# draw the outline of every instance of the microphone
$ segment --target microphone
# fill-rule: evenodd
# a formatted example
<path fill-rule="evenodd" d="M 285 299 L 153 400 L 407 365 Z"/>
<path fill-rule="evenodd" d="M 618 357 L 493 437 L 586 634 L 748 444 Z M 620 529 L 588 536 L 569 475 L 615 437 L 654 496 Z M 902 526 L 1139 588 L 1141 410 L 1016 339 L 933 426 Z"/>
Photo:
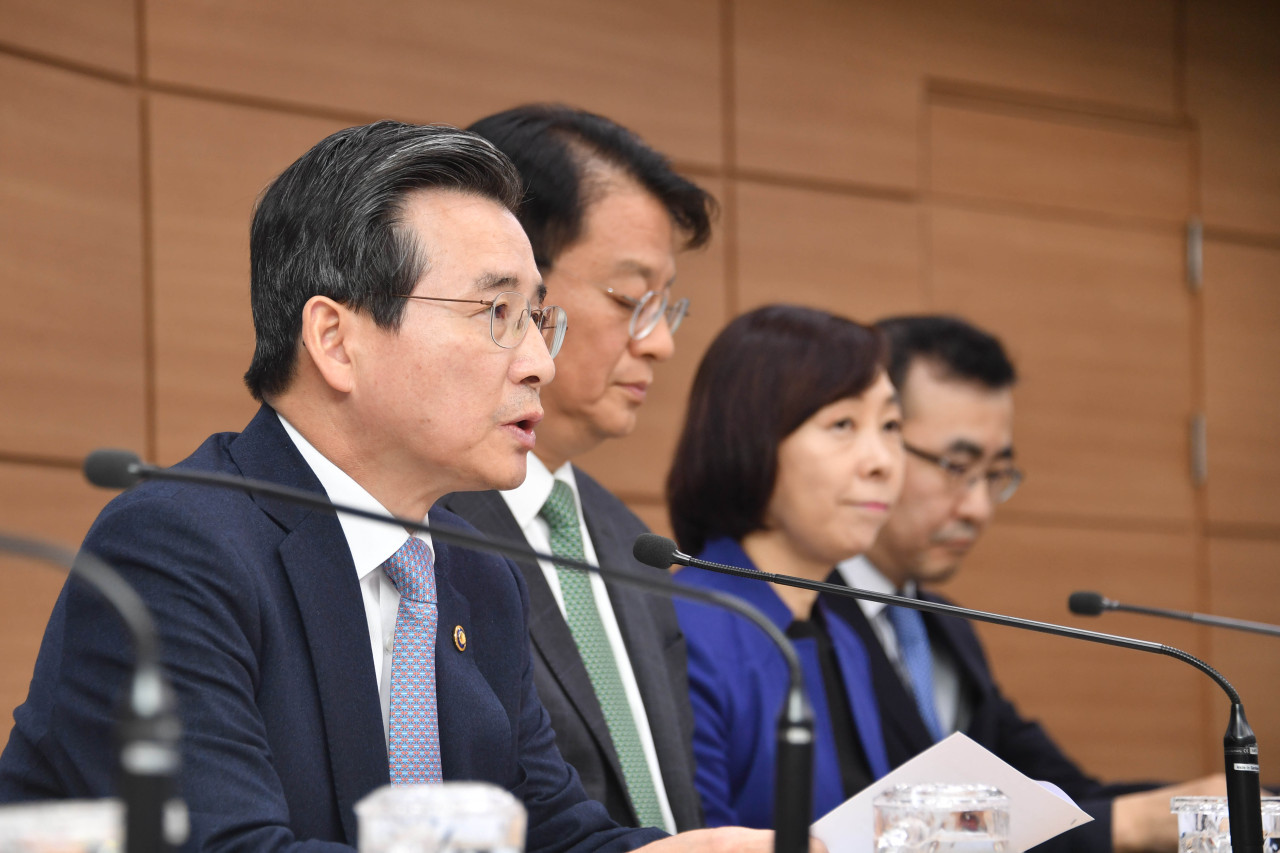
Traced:
<path fill-rule="evenodd" d="M 180 725 L 171 691 L 160 664 L 155 625 L 142 599 L 107 562 L 84 549 L 77 553 L 50 543 L 0 533 L 0 551 L 60 566 L 95 589 L 118 614 L 132 638 L 135 651 L 134 671 L 118 724 L 120 768 L 119 788 L 125 808 L 124 849 L 129 853 L 155 853 L 174 849 L 165 832 L 165 813 L 170 804 L 177 806 L 178 815 L 184 817 L 180 801 L 175 800 L 176 780 L 180 762 Z"/>
<path fill-rule="evenodd" d="M 266 495 L 325 512 L 346 514 L 428 533 L 442 542 L 520 560 L 540 560 L 598 574 L 612 581 L 665 595 L 680 597 L 729 609 L 747 618 L 768 635 L 783 655 L 789 670 L 789 689 L 777 722 L 779 742 L 776 789 L 786 790 L 787 813 L 777 813 L 774 853 L 808 853 L 812 789 L 813 712 L 805 690 L 799 658 L 788 637 L 757 609 L 736 597 L 715 591 L 694 589 L 672 581 L 667 574 L 649 575 L 600 566 L 535 550 L 524 543 L 507 542 L 470 531 L 426 523 L 332 502 L 324 494 L 216 472 L 161 467 L 145 463 L 135 454 L 126 450 L 104 449 L 91 452 L 82 466 L 87 479 L 96 486 L 118 489 L 129 488 L 144 480 L 164 480 L 200 484 Z"/>
<path fill-rule="evenodd" d="M 1215 668 L 1182 650 L 1156 643 L 927 601 L 710 562 L 685 554 L 670 539 L 649 533 L 637 538 L 633 551 L 637 559 L 659 568 L 669 568 L 673 563 L 826 593 L 1017 628 L 1164 655 L 1183 661 L 1210 676 L 1226 693 L 1231 703 L 1228 727 L 1224 739 L 1224 759 L 1227 784 L 1229 821 L 1234 850 L 1258 853 L 1262 850 L 1261 791 L 1256 736 L 1248 724 L 1238 692 Z"/>
<path fill-rule="evenodd" d="M 1270 624 L 1204 614 L 1125 604 L 1107 598 L 1096 592 L 1090 591 L 1076 591 L 1069 596 L 1068 605 L 1071 612 L 1077 615 L 1097 616 L 1108 610 L 1114 610 L 1193 622 L 1210 626 L 1280 637 L 1280 626 Z"/>

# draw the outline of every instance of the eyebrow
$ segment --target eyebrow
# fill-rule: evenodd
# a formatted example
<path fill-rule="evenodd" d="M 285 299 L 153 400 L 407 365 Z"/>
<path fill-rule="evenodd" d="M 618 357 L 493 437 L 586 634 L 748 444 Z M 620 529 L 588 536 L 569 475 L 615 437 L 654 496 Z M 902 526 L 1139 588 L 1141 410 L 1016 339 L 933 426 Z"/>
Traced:
<path fill-rule="evenodd" d="M 478 278 L 476 282 L 477 290 L 482 293 L 492 293 L 510 291 L 518 291 L 519 280 L 516 276 L 487 273 Z M 535 305 L 540 306 L 545 302 L 547 288 L 540 279 L 535 291 Z"/>
<path fill-rule="evenodd" d="M 616 271 L 623 273 L 634 273 L 647 280 L 651 278 L 654 274 L 653 268 L 643 262 L 632 260 L 624 260 L 617 265 Z M 660 284 L 660 288 L 668 289 L 672 287 L 677 279 L 674 273 L 670 279 Z"/>

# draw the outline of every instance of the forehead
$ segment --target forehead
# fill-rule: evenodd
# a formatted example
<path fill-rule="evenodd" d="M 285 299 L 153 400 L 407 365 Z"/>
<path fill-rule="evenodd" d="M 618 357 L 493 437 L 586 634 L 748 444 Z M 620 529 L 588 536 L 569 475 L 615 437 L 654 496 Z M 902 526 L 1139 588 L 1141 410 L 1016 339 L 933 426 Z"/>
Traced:
<path fill-rule="evenodd" d="M 557 263 L 571 256 L 584 256 L 581 260 L 604 264 L 611 268 L 610 272 L 636 272 L 655 276 L 664 280 L 673 275 L 678 236 L 669 212 L 658 198 L 631 178 L 615 173 L 604 179 L 597 179 L 583 212 L 582 232 L 574 243 L 566 247 Z"/>
<path fill-rule="evenodd" d="M 533 300 L 541 285 L 529 241 L 514 215 L 500 203 L 479 195 L 446 189 L 417 190 L 406 196 L 401 212 L 401 226 L 411 236 L 426 259 L 423 275 L 414 292 L 420 295 L 481 298 L 506 290 L 521 292 Z"/>
<path fill-rule="evenodd" d="M 900 391 L 904 410 L 904 427 L 910 440 L 936 453 L 959 443 L 967 443 L 981 448 L 987 453 L 995 453 L 1011 447 L 1013 438 L 1013 397 L 1010 389 L 991 390 L 973 382 L 944 377 L 936 368 L 918 361 L 910 366 Z"/>

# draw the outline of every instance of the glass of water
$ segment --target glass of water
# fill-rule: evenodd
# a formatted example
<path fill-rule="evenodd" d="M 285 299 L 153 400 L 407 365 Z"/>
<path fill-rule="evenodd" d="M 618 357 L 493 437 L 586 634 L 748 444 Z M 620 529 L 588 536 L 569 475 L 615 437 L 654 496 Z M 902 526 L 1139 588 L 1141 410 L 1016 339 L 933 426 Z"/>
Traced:
<path fill-rule="evenodd" d="M 877 853 L 1004 853 L 1009 850 L 1009 800 L 1002 792 L 991 786 L 968 784 L 918 784 L 898 786 L 885 791 L 874 800 Z"/>
<path fill-rule="evenodd" d="M 355 804 L 359 828 L 359 850 L 363 853 L 523 853 L 527 815 L 522 804 L 508 792 L 490 784 L 474 782 L 452 782 L 448 783 L 383 786 Z"/>
<path fill-rule="evenodd" d="M 1227 801 L 1225 797 L 1176 797 L 1171 799 L 1171 812 L 1177 816 L 1179 835 L 1178 853 L 1231 853 L 1231 842 Z M 1280 849 L 1280 798 L 1263 798 L 1261 803 L 1265 853 L 1277 853 Z"/>
<path fill-rule="evenodd" d="M 116 853 L 120 850 L 123 831 L 124 810 L 119 800 L 65 800 L 67 801 L 34 802 L 0 806 L 0 853 Z"/>

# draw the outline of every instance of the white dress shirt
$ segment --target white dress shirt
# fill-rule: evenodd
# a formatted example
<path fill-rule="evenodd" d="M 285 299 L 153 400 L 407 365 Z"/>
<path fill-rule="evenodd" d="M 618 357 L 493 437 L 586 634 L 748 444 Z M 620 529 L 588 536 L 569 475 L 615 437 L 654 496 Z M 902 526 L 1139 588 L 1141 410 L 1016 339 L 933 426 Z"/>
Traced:
<path fill-rule="evenodd" d="M 338 518 L 351 553 L 360 587 L 369 631 L 370 648 L 378 683 L 385 738 L 389 730 L 390 697 L 393 644 L 400 594 L 380 567 L 409 539 L 410 533 L 400 526 L 340 513 Z M 330 500 L 390 516 L 390 512 L 352 478 L 320 453 L 282 416 L 277 413 L 283 427 L 323 487 Z M 429 533 L 413 533 L 428 545 L 432 544 Z"/>
<path fill-rule="evenodd" d="M 584 519 L 581 499 L 571 463 L 566 462 L 554 474 L 531 452 L 528 456 L 526 479 L 517 489 L 500 492 L 531 548 L 550 553 L 550 529 L 547 521 L 538 514 L 550 495 L 556 479 L 565 482 L 574 493 L 585 560 L 593 565 L 600 565 Z M 631 663 L 625 647 L 606 585 L 600 575 L 592 573 L 589 578 L 603 627 L 616 661 L 628 702 L 631 707 L 647 764 L 653 779 L 666 831 L 675 834 L 676 827 L 658 762 L 651 729 Z M 563 595 L 556 567 L 548 561 L 538 561 L 563 617 L 565 613 Z"/>
<path fill-rule="evenodd" d="M 962 708 L 960 675 L 955 661 L 949 652 L 931 643 L 934 690 L 937 715 L 944 737 L 967 725 L 969 714 L 967 708 Z M 848 586 L 879 593 L 917 597 L 917 585 L 912 581 L 908 581 L 901 592 L 864 556 L 860 555 L 839 563 L 837 569 Z M 858 599 L 858 603 L 908 692 L 912 693 L 912 679 L 902 659 L 896 633 L 886 611 L 886 604 Z"/>

